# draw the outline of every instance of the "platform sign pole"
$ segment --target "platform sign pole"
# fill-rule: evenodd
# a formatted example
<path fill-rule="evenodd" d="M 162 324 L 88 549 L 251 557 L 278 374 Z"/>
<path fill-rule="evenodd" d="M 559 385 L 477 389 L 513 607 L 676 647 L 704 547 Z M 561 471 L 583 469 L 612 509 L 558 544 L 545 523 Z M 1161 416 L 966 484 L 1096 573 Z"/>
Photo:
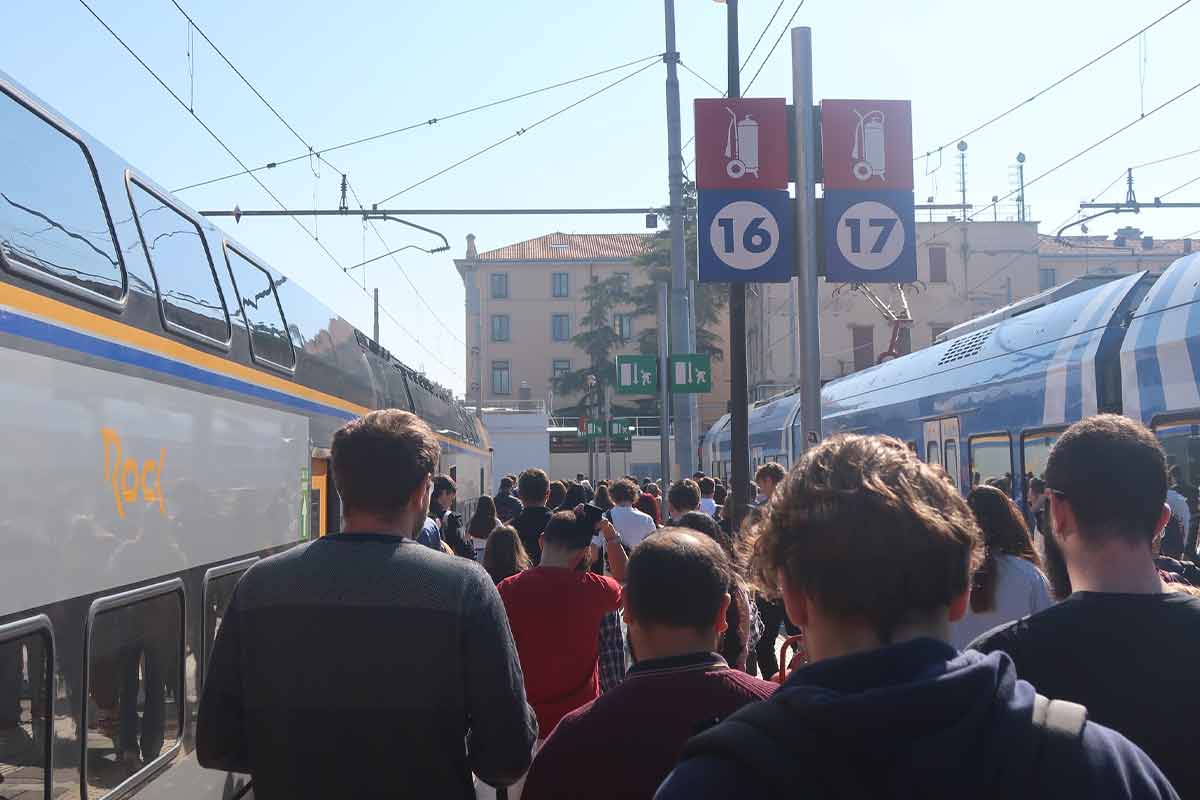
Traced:
<path fill-rule="evenodd" d="M 668 334 L 668 290 L 667 283 L 658 283 L 657 313 L 660 415 L 660 477 L 664 491 L 669 486 L 671 477 L 670 432 L 670 408 L 669 381 L 665 380 L 669 357 Z"/>
<path fill-rule="evenodd" d="M 750 502 L 754 499 L 747 496 L 749 483 L 748 388 L 745 315 L 746 297 L 745 282 L 731 282 L 729 303 L 731 362 L 731 465 L 732 491 L 727 500 L 732 506 L 730 518 L 733 531 L 738 531 Z M 727 0 L 727 58 L 728 78 L 727 97 L 732 99 L 741 97 L 737 0 Z M 698 229 L 698 237 L 704 233 Z"/>
<path fill-rule="evenodd" d="M 821 439 L 819 286 L 816 239 L 817 227 L 815 188 L 815 169 L 818 135 L 814 120 L 811 28 L 799 27 L 791 30 L 792 58 L 792 79 L 796 136 L 794 161 L 796 165 L 795 218 L 795 254 L 799 316 L 799 372 L 801 441 L 794 449 L 795 457 Z"/>

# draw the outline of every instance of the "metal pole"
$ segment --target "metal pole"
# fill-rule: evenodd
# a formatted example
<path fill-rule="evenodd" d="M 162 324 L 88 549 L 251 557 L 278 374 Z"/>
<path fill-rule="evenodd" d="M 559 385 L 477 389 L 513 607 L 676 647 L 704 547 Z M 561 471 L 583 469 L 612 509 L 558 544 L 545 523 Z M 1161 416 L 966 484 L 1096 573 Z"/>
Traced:
<path fill-rule="evenodd" d="M 1019 190 L 1018 199 L 1018 220 L 1022 222 L 1026 221 L 1025 200 L 1024 159 L 1019 159 L 1018 164 Z"/>
<path fill-rule="evenodd" d="M 670 405 L 668 372 L 669 354 L 667 334 L 669 291 L 666 283 L 658 283 L 657 288 L 657 307 L 660 419 L 660 477 L 666 486 L 671 478 L 670 429 Z"/>
<path fill-rule="evenodd" d="M 603 395 L 605 427 L 605 471 L 604 478 L 612 480 L 611 438 L 612 434 L 612 421 L 610 388 L 608 384 L 603 384 L 601 388 Z"/>
<path fill-rule="evenodd" d="M 379 312 L 380 308 L 379 297 L 379 289 L 375 288 L 373 292 L 374 304 L 373 327 L 373 338 L 376 343 L 380 343 Z"/>
<path fill-rule="evenodd" d="M 810 27 L 800 27 L 791 30 L 793 92 L 797 150 L 795 157 L 797 168 L 795 233 L 798 303 L 800 310 L 800 396 L 801 452 L 821 437 L 821 373 L 818 270 L 816 240 L 817 228 L 815 189 L 815 170 L 818 133 L 815 125 L 812 70 L 812 44 Z"/>
<path fill-rule="evenodd" d="M 679 56 L 676 45 L 674 0 L 664 0 L 666 41 L 664 60 L 667 66 L 666 94 L 671 240 L 671 289 L 672 301 L 670 351 L 677 353 L 693 353 L 694 331 L 691 306 L 688 301 L 688 280 L 684 239 L 685 224 L 683 204 L 683 167 L 680 110 L 680 94 L 677 67 Z M 680 394 L 675 397 L 675 425 L 676 459 L 682 475 L 689 475 L 694 471 L 693 454 L 696 439 L 691 395 Z"/>
<path fill-rule="evenodd" d="M 731 379 L 731 466 L 732 492 L 728 502 L 733 505 L 731 520 L 734 531 L 738 530 L 752 498 L 748 496 L 750 482 L 749 463 L 748 410 L 746 319 L 746 284 L 733 282 L 730 286 L 729 316 L 730 320 Z M 728 98 L 740 98 L 737 0 L 727 0 L 727 13 Z"/>

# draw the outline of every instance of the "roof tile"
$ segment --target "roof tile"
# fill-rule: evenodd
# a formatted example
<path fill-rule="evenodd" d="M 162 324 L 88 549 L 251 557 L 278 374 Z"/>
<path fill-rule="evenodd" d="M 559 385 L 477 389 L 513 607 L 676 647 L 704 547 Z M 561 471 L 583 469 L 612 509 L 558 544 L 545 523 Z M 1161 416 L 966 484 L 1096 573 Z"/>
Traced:
<path fill-rule="evenodd" d="M 480 261 L 573 261 L 630 260 L 642 254 L 651 236 L 644 234 L 566 234 L 557 232 L 480 253 L 478 257 Z"/>

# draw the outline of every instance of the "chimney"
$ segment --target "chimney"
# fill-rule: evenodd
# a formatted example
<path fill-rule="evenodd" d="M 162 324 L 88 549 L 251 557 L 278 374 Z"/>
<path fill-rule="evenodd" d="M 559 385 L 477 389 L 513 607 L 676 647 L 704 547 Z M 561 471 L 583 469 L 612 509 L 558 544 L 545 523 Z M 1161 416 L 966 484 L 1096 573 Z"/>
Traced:
<path fill-rule="evenodd" d="M 1154 246 L 1154 241 L 1153 237 L 1149 236 L 1143 236 L 1141 242 L 1143 250 L 1152 250 Z"/>
<path fill-rule="evenodd" d="M 476 238 L 474 234 L 468 234 L 467 236 L 466 259 L 471 260 L 478 260 L 478 254 L 475 242 Z"/>

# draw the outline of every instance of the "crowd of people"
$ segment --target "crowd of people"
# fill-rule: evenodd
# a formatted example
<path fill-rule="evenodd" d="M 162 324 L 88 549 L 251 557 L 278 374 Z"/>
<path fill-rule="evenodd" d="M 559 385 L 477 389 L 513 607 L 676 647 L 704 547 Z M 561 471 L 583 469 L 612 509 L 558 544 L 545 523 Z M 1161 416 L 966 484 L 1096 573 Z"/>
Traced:
<path fill-rule="evenodd" d="M 979 484 L 964 498 L 945 473 L 893 437 L 841 434 L 810 448 L 789 472 L 774 462 L 758 467 L 745 519 L 735 526 L 730 487 L 703 473 L 665 485 L 650 480 L 554 480 L 537 467 L 500 478 L 497 495 L 478 498 L 467 521 L 455 513 L 455 482 L 436 473 L 438 440 L 419 417 L 389 409 L 350 422 L 333 437 L 331 469 L 342 499 L 343 531 L 261 561 L 241 578 L 221 625 L 204 683 L 196 740 L 201 765 L 252 774 L 256 797 L 399 796 L 545 798 L 728 798 L 796 794 L 842 798 L 986 796 L 1164 798 L 1200 796 L 1200 767 L 1186 732 L 1200 700 L 1190 684 L 1200 659 L 1200 590 L 1190 586 L 1196 565 L 1160 553 L 1173 517 L 1167 459 L 1152 432 L 1128 418 L 1100 414 L 1077 423 L 1060 436 L 1022 509 L 1002 486 Z M 798 653 L 780 663 L 781 641 Z"/>

